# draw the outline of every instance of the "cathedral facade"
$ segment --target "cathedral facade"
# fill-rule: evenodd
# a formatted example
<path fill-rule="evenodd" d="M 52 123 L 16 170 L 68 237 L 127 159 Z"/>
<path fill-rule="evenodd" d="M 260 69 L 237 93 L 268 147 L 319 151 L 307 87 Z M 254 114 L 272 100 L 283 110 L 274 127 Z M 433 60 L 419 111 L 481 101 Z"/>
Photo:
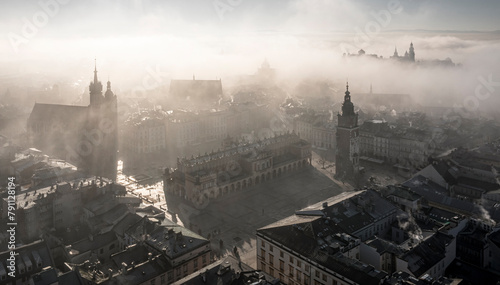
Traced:
<path fill-rule="evenodd" d="M 27 128 L 30 145 L 34 146 L 53 156 L 63 159 L 76 165 L 88 174 L 106 177 L 114 180 L 116 176 L 118 140 L 117 135 L 117 98 L 111 90 L 111 84 L 108 80 L 106 90 L 103 95 L 103 87 L 97 76 L 97 68 L 94 72 L 94 78 L 89 87 L 90 101 L 90 106 L 79 106 L 36 103 L 28 119 Z"/>

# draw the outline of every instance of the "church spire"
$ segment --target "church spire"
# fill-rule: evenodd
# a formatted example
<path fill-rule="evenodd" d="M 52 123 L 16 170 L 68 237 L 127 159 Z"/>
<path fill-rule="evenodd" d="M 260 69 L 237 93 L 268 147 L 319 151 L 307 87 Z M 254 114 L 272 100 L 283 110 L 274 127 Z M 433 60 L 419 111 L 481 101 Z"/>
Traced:
<path fill-rule="evenodd" d="M 351 98 L 350 95 L 348 81 L 347 81 L 346 85 L 346 89 L 345 93 L 344 102 L 345 102 L 349 101 L 349 103 Z"/>
<path fill-rule="evenodd" d="M 415 53 L 413 44 L 411 41 L 409 51 L 409 56 L 411 61 L 415 61 Z"/>
<path fill-rule="evenodd" d="M 100 104 L 102 97 L 102 85 L 100 81 L 99 83 L 97 76 L 96 60 L 95 58 L 94 76 L 94 80 L 90 82 L 89 88 L 90 94 L 90 105 L 93 106 L 97 106 Z"/>
<path fill-rule="evenodd" d="M 354 106 L 352 102 L 351 103 L 351 98 L 349 88 L 348 82 L 347 81 L 345 94 L 344 99 L 344 101 L 342 105 L 342 116 L 350 116 L 355 114 L 354 111 Z"/>
<path fill-rule="evenodd" d="M 95 59 L 95 63 L 94 78 L 94 83 L 97 83 L 98 81 L 97 76 L 96 61 L 96 57 Z"/>

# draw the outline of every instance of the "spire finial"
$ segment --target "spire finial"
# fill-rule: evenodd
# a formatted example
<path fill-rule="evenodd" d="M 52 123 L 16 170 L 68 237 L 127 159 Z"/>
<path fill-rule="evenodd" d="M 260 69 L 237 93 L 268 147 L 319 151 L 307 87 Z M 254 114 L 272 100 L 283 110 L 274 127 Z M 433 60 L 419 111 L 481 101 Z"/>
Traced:
<path fill-rule="evenodd" d="M 348 83 L 348 80 L 347 78 L 346 85 L 346 90 L 347 92 L 349 87 Z"/>
<path fill-rule="evenodd" d="M 96 57 L 95 59 L 95 63 L 94 78 L 94 83 L 97 83 L 98 81 L 97 76 L 96 61 Z"/>

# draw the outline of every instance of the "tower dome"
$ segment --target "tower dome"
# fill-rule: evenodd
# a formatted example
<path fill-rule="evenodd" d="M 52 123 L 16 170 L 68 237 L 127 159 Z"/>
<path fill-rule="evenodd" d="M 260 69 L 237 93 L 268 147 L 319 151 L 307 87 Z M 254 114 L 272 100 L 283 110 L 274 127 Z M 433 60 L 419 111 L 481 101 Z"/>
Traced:
<path fill-rule="evenodd" d="M 105 98 L 110 98 L 114 97 L 114 93 L 111 90 L 111 83 L 108 79 L 107 86 L 107 91 L 105 93 Z"/>

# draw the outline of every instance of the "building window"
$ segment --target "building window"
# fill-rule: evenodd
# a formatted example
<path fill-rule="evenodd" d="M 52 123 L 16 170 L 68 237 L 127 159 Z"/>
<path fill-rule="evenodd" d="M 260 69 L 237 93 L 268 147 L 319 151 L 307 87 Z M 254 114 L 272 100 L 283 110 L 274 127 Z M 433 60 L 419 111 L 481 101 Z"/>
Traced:
<path fill-rule="evenodd" d="M 260 270 L 265 271 L 266 270 L 266 266 L 264 262 L 262 262 L 260 263 L 261 267 Z"/>
<path fill-rule="evenodd" d="M 315 272 L 315 276 L 318 278 L 320 278 L 320 273 L 317 269 Z"/>
<path fill-rule="evenodd" d="M 289 257 L 289 261 L 292 265 L 294 262 L 294 260 L 292 256 Z"/>
<path fill-rule="evenodd" d="M 284 261 L 282 260 L 280 260 L 280 271 L 283 272 L 284 270 Z"/>
<path fill-rule="evenodd" d="M 265 250 L 263 249 L 261 249 L 261 259 L 264 260 L 265 260 Z"/>
<path fill-rule="evenodd" d="M 300 269 L 301 265 L 301 261 L 297 259 L 297 264 L 296 262 L 297 267 L 299 267 Z"/>
<path fill-rule="evenodd" d="M 284 258 L 284 255 L 283 251 L 280 251 L 280 258 Z"/>
<path fill-rule="evenodd" d="M 289 264 L 289 275 L 293 277 L 294 273 L 294 269 L 291 264 L 290 266 Z"/>
<path fill-rule="evenodd" d="M 327 281 L 327 275 L 326 274 L 322 274 L 322 279 L 323 281 Z"/>
<path fill-rule="evenodd" d="M 272 254 L 269 254 L 269 263 L 272 267 L 274 264 L 274 259 L 272 258 L 274 258 Z"/>
<path fill-rule="evenodd" d="M 165 274 L 163 274 L 162 276 L 161 274 L 160 280 L 161 284 L 164 284 L 165 282 Z"/>
<path fill-rule="evenodd" d="M 270 245 L 269 250 L 271 252 L 273 252 L 273 247 L 274 246 Z"/>

